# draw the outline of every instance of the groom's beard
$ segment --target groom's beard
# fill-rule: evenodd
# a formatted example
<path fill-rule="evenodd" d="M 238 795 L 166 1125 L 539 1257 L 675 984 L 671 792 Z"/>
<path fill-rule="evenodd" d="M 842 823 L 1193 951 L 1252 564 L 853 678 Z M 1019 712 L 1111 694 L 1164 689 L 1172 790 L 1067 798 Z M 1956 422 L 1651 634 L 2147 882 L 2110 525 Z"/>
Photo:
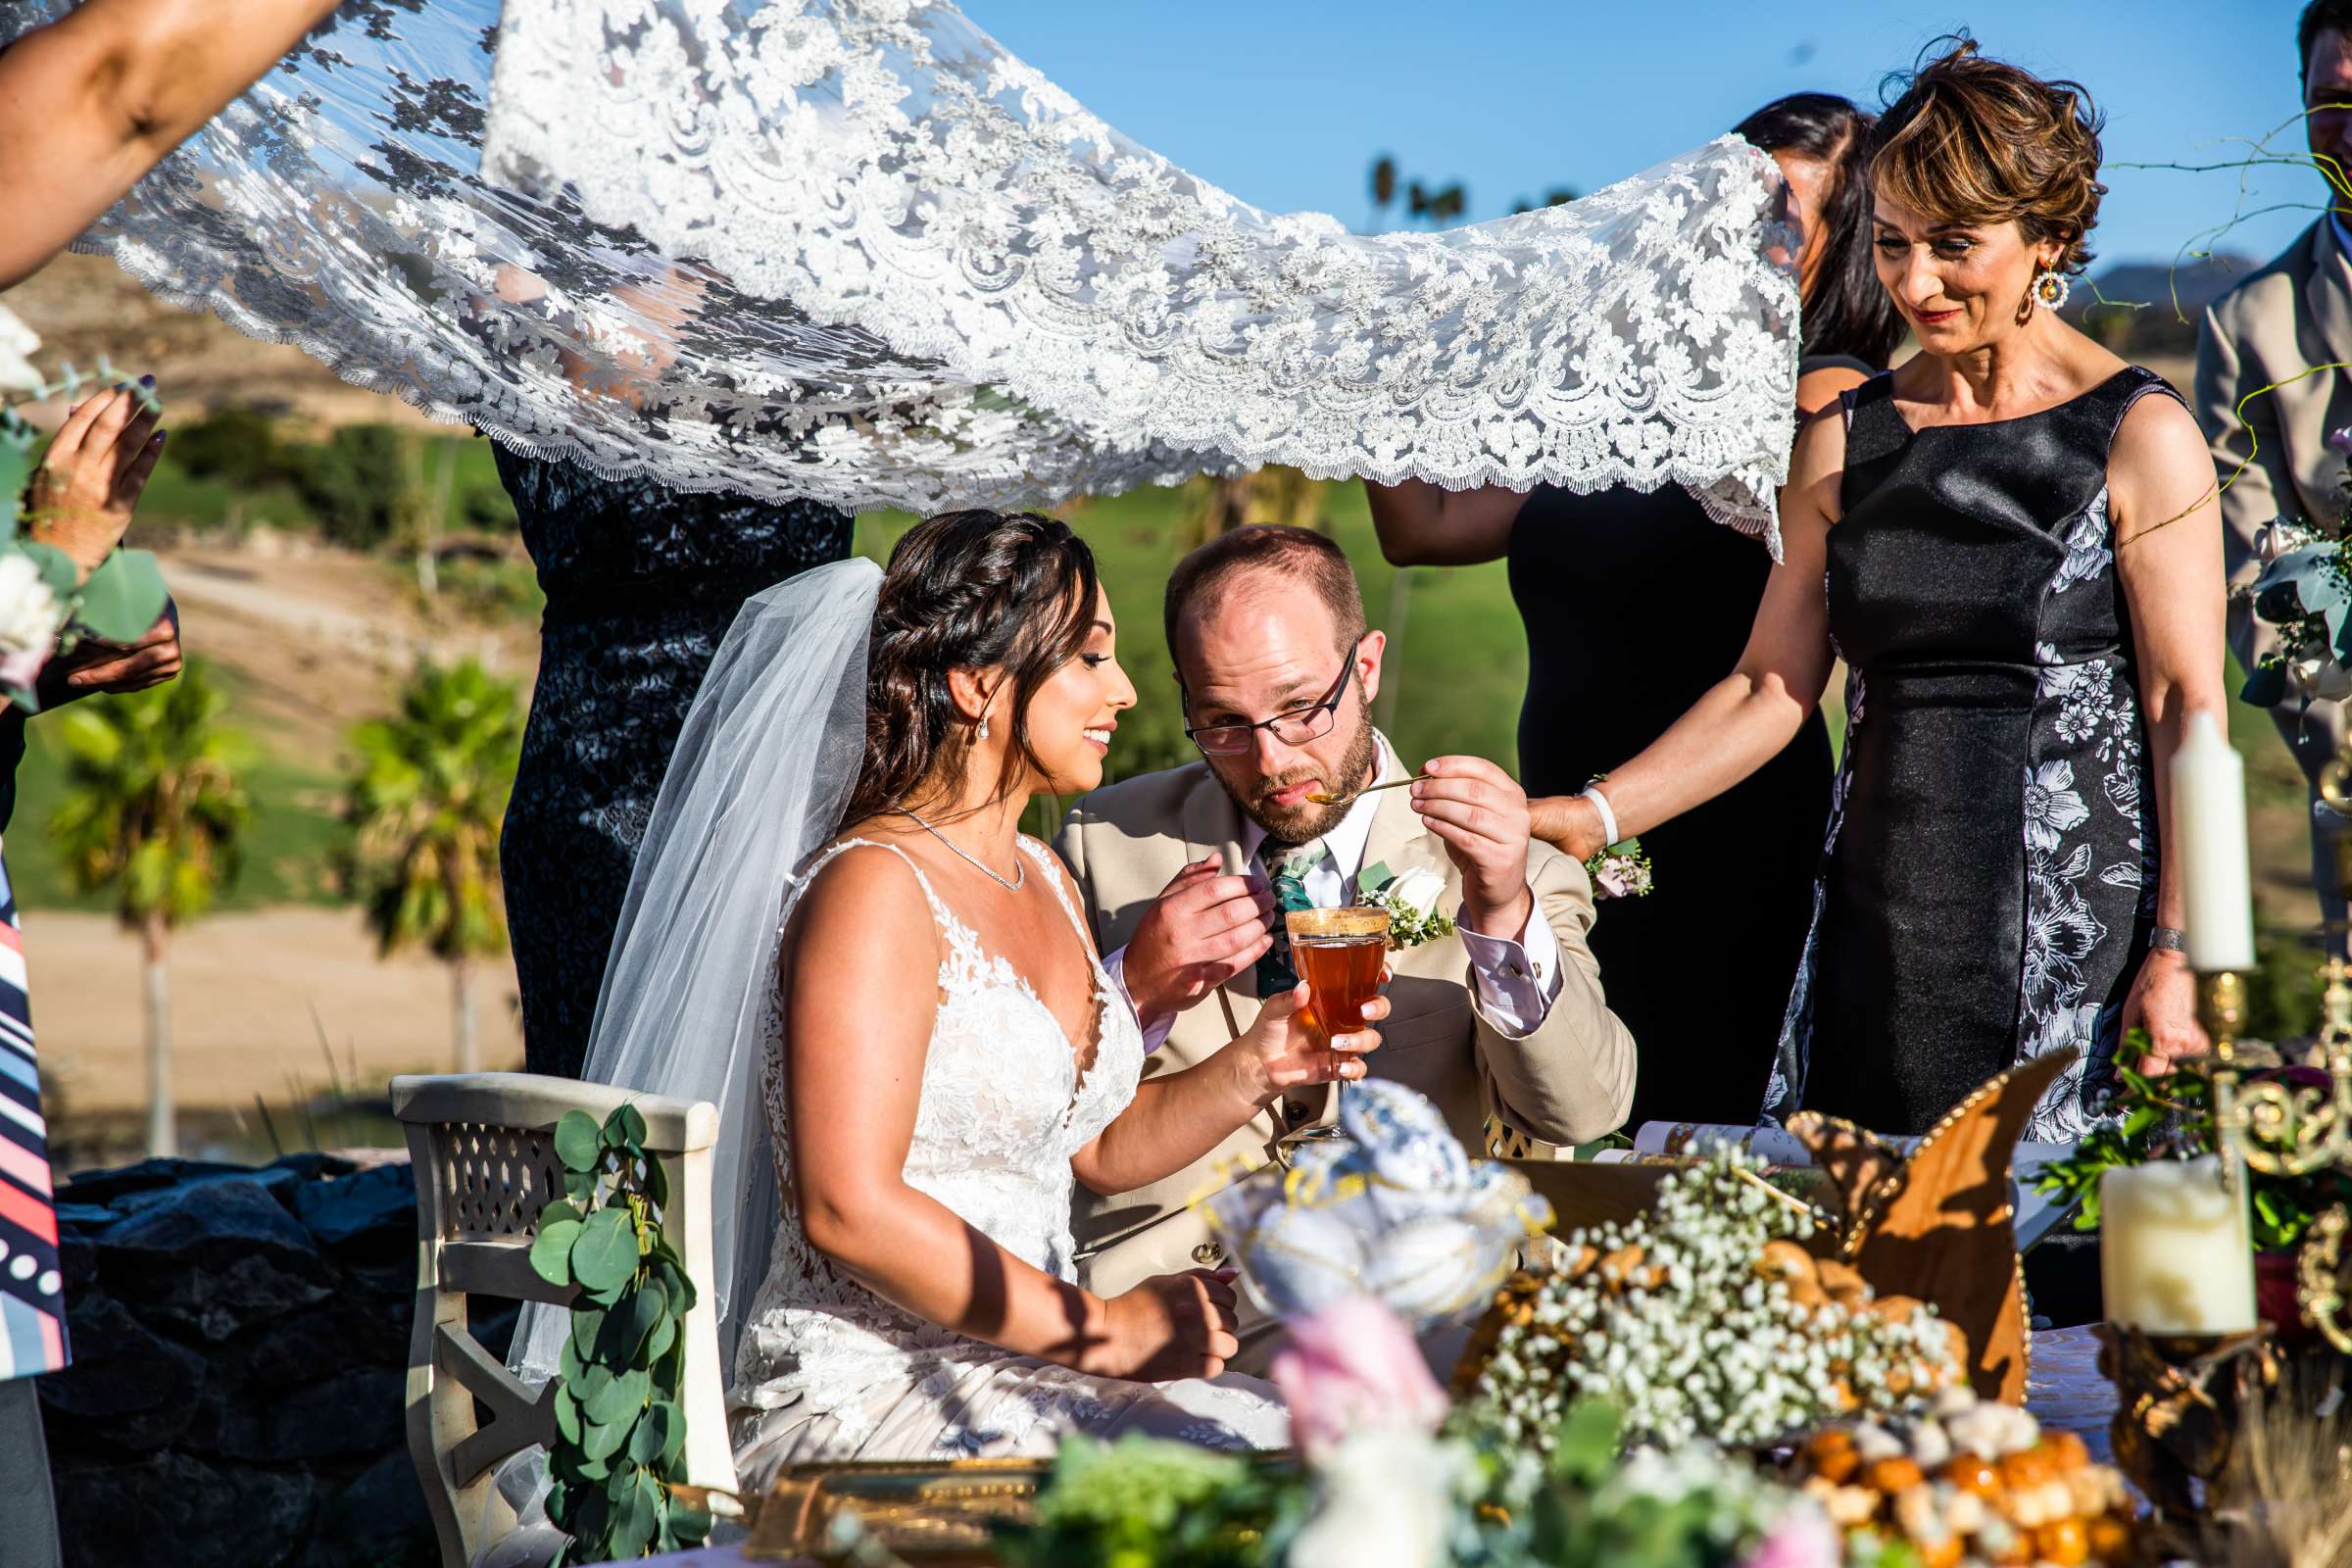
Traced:
<path fill-rule="evenodd" d="M 1230 780 L 1219 778 L 1246 815 L 1276 839 L 1289 844 L 1304 844 L 1327 834 L 1339 824 L 1352 805 L 1352 796 L 1372 781 L 1377 760 L 1376 736 L 1368 715 L 1359 715 L 1359 725 L 1336 772 L 1337 777 L 1315 767 L 1296 768 L 1257 781 L 1250 798 L 1239 794 Z M 1341 799 L 1325 806 L 1304 802 L 1291 808 L 1274 804 L 1271 797 L 1280 790 L 1307 780 L 1321 778 L 1325 792 L 1338 794 Z"/>

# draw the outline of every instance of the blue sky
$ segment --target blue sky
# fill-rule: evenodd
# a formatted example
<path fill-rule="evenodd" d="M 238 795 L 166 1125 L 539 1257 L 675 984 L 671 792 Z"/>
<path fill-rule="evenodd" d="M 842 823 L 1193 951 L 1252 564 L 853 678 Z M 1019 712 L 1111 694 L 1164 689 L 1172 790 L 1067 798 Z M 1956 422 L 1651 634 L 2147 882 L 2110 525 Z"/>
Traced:
<path fill-rule="evenodd" d="M 2202 228 L 2228 220 L 2238 198 L 2236 173 L 2192 174 L 2113 168 L 2120 161 L 2207 163 L 2237 155 L 2221 138 L 2264 135 L 2300 108 L 2292 33 L 2301 0 L 1984 0 L 1958 7 L 1898 0 L 1824 0 L 1806 7 L 1718 0 L 1180 0 L 1176 5 L 1069 0 L 962 0 L 966 14 L 1127 134 L 1262 208 L 1325 210 L 1357 226 L 1369 221 L 1366 171 L 1376 152 L 1394 152 L 1408 173 L 1467 182 L 1473 220 L 1494 218 L 1561 183 L 1585 191 L 1713 137 L 1758 105 L 1788 91 L 1824 88 L 1875 105 L 1880 75 L 1911 61 L 1926 40 L 1965 24 L 1988 52 L 2041 73 L 2082 79 L 2108 115 L 2109 195 L 2093 245 L 2101 261 L 2168 259 Z M 2221 246 L 2267 259 L 2313 218 L 2297 210 L 2247 220 Z M 2308 170 L 2257 170 L 2246 208 L 2319 201 L 2325 187 Z M 2274 145 L 2300 151 L 2299 126 Z"/>

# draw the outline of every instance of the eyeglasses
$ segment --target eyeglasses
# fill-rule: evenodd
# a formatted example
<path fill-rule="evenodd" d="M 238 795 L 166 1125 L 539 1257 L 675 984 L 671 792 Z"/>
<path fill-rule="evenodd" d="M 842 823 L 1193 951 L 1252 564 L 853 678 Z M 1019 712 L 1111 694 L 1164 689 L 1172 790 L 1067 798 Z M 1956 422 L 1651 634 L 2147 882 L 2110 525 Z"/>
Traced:
<path fill-rule="evenodd" d="M 1247 754 L 1254 748 L 1256 730 L 1267 730 L 1286 745 L 1299 746 L 1330 733 L 1336 721 L 1336 710 L 1347 689 L 1362 642 L 1361 635 L 1349 650 L 1336 680 L 1322 698 L 1310 706 L 1290 710 L 1254 723 L 1232 723 L 1185 728 L 1185 732 L 1204 756 L 1230 756 Z"/>

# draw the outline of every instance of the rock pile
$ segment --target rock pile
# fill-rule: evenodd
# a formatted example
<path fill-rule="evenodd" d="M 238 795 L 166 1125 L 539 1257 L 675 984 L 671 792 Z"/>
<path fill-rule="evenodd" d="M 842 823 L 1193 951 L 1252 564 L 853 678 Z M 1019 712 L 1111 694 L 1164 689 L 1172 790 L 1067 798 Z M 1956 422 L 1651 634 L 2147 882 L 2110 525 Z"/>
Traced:
<path fill-rule="evenodd" d="M 164 1159 L 77 1177 L 56 1195 L 74 1365 L 39 1384 L 69 1568 L 167 1560 L 185 1568 L 401 1568 L 437 1561 L 429 1520 L 405 1446 L 402 1409 L 416 1260 L 414 1178 L 405 1160 L 368 1166 L 326 1154 L 296 1154 L 260 1168 Z"/>

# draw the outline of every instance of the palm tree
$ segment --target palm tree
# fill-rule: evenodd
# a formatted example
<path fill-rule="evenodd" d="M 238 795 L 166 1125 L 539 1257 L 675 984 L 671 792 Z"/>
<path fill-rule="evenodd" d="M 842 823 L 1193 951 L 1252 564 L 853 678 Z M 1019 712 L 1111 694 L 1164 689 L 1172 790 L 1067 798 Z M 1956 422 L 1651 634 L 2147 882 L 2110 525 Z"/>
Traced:
<path fill-rule="evenodd" d="M 503 951 L 505 931 L 499 896 L 499 833 L 517 764 L 523 717 L 515 690 L 469 659 L 452 667 L 421 663 L 403 691 L 397 717 L 361 723 L 351 734 L 360 759 L 347 786 L 345 819 L 356 830 L 347 869 L 383 955 L 419 945 L 452 967 L 456 1067 L 470 1073 L 481 1066 L 474 1004 L 477 958 Z"/>
<path fill-rule="evenodd" d="M 237 775 L 244 743 L 216 722 L 226 699 L 201 661 L 191 661 L 175 681 L 136 694 L 93 700 L 65 710 L 54 722 L 67 756 L 67 793 L 50 825 L 74 884 L 84 893 L 114 888 L 118 917 L 142 942 L 149 1083 L 147 1146 L 150 1155 L 171 1155 L 176 1151 L 168 944 L 172 930 L 203 914 L 237 872 L 241 837 L 250 818 L 249 803 Z"/>

